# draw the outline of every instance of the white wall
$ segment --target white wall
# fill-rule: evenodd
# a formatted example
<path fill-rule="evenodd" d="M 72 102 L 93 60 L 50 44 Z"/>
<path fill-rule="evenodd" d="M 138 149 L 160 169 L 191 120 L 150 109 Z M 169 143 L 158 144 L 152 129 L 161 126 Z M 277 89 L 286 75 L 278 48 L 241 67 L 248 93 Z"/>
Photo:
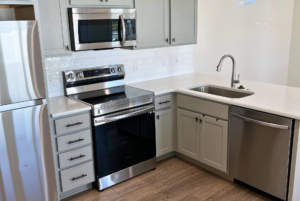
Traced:
<path fill-rule="evenodd" d="M 293 23 L 292 36 L 290 52 L 289 70 L 288 77 L 288 85 L 291 86 L 300 87 L 300 2 L 299 0 L 295 0 L 294 10 Z"/>
<path fill-rule="evenodd" d="M 140 50 L 129 50 L 119 49 L 95 51 L 91 51 L 73 52 L 71 56 L 52 57 L 46 59 L 46 68 L 48 92 L 49 97 L 64 96 L 62 77 L 62 71 L 68 70 L 89 68 L 106 65 L 115 64 L 125 64 L 126 74 L 125 80 L 127 84 L 137 82 L 161 78 L 190 73 L 193 73 L 193 45 L 189 45 L 187 46 L 183 46 L 163 48 Z M 137 62 L 138 66 L 137 70 L 133 71 L 133 62 Z M 178 58 L 178 63 L 172 63 L 173 58 Z M 162 60 L 166 61 L 164 65 Z"/>
<path fill-rule="evenodd" d="M 221 57 L 226 54 L 232 54 L 235 58 L 237 62 L 237 73 L 241 75 L 241 79 L 251 80 L 286 85 L 287 83 L 289 55 L 291 35 L 294 0 L 259 0 L 255 3 L 246 7 L 238 5 L 234 0 L 199 0 L 198 42 L 194 49 L 194 68 L 196 72 L 213 75 L 231 77 L 232 64 L 229 59 L 225 61 L 221 72 L 216 72 L 216 67 Z M 262 23 L 268 22 L 268 28 L 264 28 L 256 29 L 256 23 Z"/>

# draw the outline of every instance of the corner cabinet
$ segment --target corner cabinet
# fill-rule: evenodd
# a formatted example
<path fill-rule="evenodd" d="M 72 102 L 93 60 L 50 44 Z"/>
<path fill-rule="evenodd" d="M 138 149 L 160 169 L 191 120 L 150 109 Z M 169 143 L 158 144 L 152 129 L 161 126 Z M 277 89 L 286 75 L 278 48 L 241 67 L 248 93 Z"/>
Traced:
<path fill-rule="evenodd" d="M 135 6 L 137 10 L 137 29 L 138 43 L 137 48 L 143 48 L 164 47 L 173 45 L 197 44 L 197 32 L 198 4 L 198 0 L 135 0 Z"/>
<path fill-rule="evenodd" d="M 173 151 L 173 144 L 172 125 L 172 110 L 170 109 L 166 109 L 168 110 L 163 110 L 155 113 L 156 119 L 155 124 L 156 122 L 156 137 L 157 157 L 161 156 L 165 154 L 169 153 Z"/>
<path fill-rule="evenodd" d="M 173 45 L 194 44 L 198 43 L 197 42 L 197 29 L 198 7 L 198 0 L 171 0 L 171 6 L 170 4 L 171 10 L 171 44 Z"/>
<path fill-rule="evenodd" d="M 44 1 L 39 1 L 40 23 L 42 34 L 42 38 L 44 54 L 45 56 L 71 53 L 70 48 L 69 34 L 67 12 L 67 5 L 66 0 L 42 0 Z"/>
<path fill-rule="evenodd" d="M 208 117 L 204 116 L 206 117 L 201 117 L 201 121 L 202 121 L 200 129 L 200 162 L 210 166 L 223 172 L 227 172 L 227 164 L 228 156 L 227 158 L 228 150 L 228 122 L 227 122 L 213 118 Z"/>
<path fill-rule="evenodd" d="M 177 112 L 177 127 L 178 125 L 177 131 L 178 139 L 177 137 L 178 143 L 178 152 L 197 160 L 199 160 L 199 129 L 199 114 L 180 109 L 178 109 Z"/>
<path fill-rule="evenodd" d="M 138 48 L 162 47 L 170 46 L 169 21 L 169 0 L 136 0 L 137 18 L 138 18 L 137 22 Z"/>

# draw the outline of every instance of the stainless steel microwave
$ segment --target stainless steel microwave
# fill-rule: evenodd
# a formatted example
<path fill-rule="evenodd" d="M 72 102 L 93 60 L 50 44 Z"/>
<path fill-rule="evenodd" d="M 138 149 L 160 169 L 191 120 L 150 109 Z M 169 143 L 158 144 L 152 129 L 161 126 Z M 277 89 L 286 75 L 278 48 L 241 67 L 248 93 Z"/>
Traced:
<path fill-rule="evenodd" d="M 100 49 L 104 49 L 126 47 L 132 47 L 137 45 L 136 22 L 136 9 L 110 9 L 88 8 L 69 8 L 68 10 L 70 30 L 71 45 L 72 51 L 95 50 Z"/>

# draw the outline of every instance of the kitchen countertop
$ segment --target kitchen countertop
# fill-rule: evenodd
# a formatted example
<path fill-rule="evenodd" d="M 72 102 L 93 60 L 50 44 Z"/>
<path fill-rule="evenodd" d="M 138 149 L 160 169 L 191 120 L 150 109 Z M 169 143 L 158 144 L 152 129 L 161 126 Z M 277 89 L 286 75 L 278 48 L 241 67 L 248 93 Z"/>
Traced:
<path fill-rule="evenodd" d="M 74 114 L 91 110 L 91 107 L 82 103 L 64 96 L 62 96 L 58 97 L 50 98 L 50 111 L 51 115 L 53 118 L 57 118 L 68 115 Z"/>
<path fill-rule="evenodd" d="M 187 74 L 154 80 L 153 80 L 130 84 L 128 85 L 154 92 L 156 96 L 168 93 L 175 92 L 210 100 L 232 105 L 234 105 L 256 110 L 278 115 L 300 120 L 300 88 L 258 82 L 242 80 L 240 84 L 256 94 L 254 95 L 238 99 L 227 98 L 189 90 L 188 88 L 195 86 L 207 84 L 230 88 L 231 77 L 226 78 L 196 73 Z"/>

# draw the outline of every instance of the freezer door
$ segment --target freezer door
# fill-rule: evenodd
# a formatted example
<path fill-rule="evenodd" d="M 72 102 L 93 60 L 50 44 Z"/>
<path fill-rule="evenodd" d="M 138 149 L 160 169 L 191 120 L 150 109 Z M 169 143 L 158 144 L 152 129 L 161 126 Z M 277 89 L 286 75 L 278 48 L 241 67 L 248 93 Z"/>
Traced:
<path fill-rule="evenodd" d="M 40 46 L 38 29 L 36 21 L 2 21 L 0 24 L 0 105 L 4 105 L 14 103 L 37 99 L 45 98 L 45 86 L 43 72 L 41 52 Z"/>
<path fill-rule="evenodd" d="M 40 105 L 36 106 L 0 113 L 0 201 L 57 201 L 58 199 L 55 175 L 50 133 L 48 116 L 47 105 Z"/>

